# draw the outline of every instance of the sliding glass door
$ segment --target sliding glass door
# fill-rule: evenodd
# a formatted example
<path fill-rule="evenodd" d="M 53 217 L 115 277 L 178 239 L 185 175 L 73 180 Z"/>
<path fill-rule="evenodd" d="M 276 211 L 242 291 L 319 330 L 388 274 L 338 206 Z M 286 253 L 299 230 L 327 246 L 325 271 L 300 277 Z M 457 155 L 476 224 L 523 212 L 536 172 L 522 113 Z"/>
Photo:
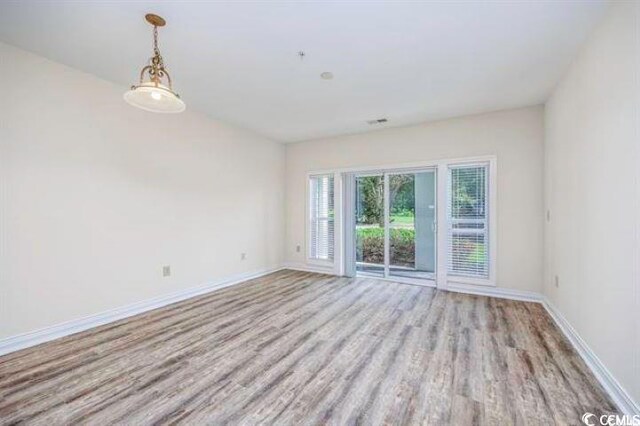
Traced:
<path fill-rule="evenodd" d="M 353 210 L 355 218 L 354 241 L 355 257 L 355 269 L 358 274 L 382 277 L 391 277 L 408 280 L 433 280 L 435 276 L 436 258 L 436 205 L 436 175 L 433 169 L 355 175 L 355 205 Z"/>
<path fill-rule="evenodd" d="M 383 277 L 385 273 L 385 254 L 384 201 L 384 175 L 380 174 L 355 176 L 355 250 L 356 272 Z"/>
<path fill-rule="evenodd" d="M 389 235 L 389 276 L 434 279 L 436 257 L 435 224 L 435 199 L 436 195 L 435 178 L 435 171 L 423 171 L 425 172 L 389 174 L 389 217 L 388 221 Z"/>

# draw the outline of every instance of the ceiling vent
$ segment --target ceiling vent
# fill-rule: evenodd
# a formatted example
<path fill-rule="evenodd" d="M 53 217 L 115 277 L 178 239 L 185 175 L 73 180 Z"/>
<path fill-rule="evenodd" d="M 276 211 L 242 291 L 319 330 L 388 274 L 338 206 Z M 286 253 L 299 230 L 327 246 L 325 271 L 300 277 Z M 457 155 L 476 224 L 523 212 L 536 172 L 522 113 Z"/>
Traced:
<path fill-rule="evenodd" d="M 366 122 L 370 125 L 375 125 L 382 124 L 388 122 L 387 118 L 378 118 L 380 119 L 369 120 Z"/>

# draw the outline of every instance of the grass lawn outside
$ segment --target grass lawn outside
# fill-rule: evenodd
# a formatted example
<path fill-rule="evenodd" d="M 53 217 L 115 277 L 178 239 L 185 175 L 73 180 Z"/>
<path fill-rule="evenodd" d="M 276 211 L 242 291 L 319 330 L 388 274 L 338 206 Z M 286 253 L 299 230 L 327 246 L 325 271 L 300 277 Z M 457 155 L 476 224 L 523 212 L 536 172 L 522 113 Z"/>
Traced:
<path fill-rule="evenodd" d="M 411 226 L 411 228 L 414 224 L 414 216 L 398 215 L 393 215 L 391 216 L 390 217 L 391 223 L 396 225 Z"/>
<path fill-rule="evenodd" d="M 415 260 L 415 239 L 414 216 L 402 215 L 395 215 L 391 217 L 390 236 L 390 250 L 395 263 L 401 266 L 413 267 Z M 375 264 L 384 263 L 384 228 L 377 224 L 361 225 L 356 225 L 357 245 L 357 257 L 358 261 Z M 474 266 L 481 270 L 487 267 L 487 255 L 485 245 L 464 237 L 457 237 L 456 242 L 459 261 L 470 266 Z"/>

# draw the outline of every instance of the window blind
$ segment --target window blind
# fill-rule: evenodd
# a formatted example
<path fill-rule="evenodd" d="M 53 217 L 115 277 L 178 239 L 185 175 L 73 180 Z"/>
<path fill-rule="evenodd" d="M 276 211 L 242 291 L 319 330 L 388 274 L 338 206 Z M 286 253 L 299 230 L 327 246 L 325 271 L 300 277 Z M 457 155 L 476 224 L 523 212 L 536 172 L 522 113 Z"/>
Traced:
<path fill-rule="evenodd" d="M 333 175 L 318 175 L 316 176 L 311 176 L 309 181 L 310 207 L 309 227 L 310 231 L 309 240 L 309 257 L 313 259 L 333 261 L 334 255 L 334 179 Z"/>
<path fill-rule="evenodd" d="M 488 165 L 449 166 L 448 221 L 448 274 L 456 276 L 464 276 L 478 278 L 489 278 L 489 254 L 488 245 L 489 241 L 488 224 Z"/>

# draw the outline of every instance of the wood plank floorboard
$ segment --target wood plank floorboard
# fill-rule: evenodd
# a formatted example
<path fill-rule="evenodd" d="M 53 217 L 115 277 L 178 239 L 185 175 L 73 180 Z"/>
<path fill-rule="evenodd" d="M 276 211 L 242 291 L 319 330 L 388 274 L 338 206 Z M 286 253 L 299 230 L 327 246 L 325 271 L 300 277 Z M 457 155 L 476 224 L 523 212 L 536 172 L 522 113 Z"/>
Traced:
<path fill-rule="evenodd" d="M 577 425 L 584 411 L 596 414 L 615 413 L 617 409 L 540 304 L 461 294 L 367 278 L 349 278 L 285 270 L 120 321 L 0 357 L 0 425 L 117 424 L 341 424 L 508 425 Z"/>

